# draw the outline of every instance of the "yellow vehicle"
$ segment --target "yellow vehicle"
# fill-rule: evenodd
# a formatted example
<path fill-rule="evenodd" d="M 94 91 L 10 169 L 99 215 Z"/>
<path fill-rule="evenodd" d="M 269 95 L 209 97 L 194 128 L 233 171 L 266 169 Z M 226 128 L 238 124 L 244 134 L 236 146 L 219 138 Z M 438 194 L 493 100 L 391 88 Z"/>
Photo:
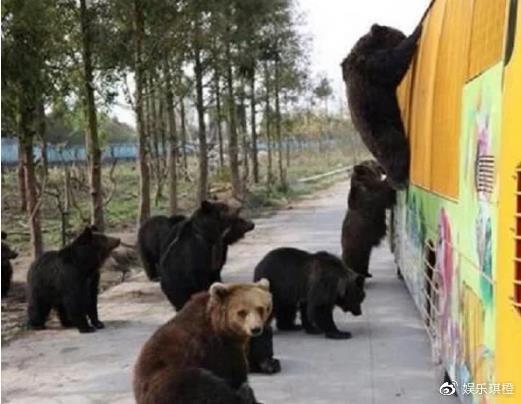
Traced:
<path fill-rule="evenodd" d="M 403 120 L 410 140 L 411 150 L 410 187 L 400 194 L 398 204 L 393 212 L 391 242 L 399 269 L 421 313 L 431 340 L 433 355 L 454 385 L 462 402 L 483 403 L 521 403 L 521 8 L 517 0 L 436 0 L 426 18 L 417 55 L 398 91 Z"/>

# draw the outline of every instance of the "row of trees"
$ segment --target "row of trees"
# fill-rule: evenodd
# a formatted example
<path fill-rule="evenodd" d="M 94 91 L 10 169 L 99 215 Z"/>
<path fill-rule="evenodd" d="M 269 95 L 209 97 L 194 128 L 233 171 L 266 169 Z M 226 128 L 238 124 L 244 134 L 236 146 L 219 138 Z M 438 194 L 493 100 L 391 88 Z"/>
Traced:
<path fill-rule="evenodd" d="M 180 150 L 185 147 L 187 139 L 187 109 L 195 108 L 198 151 L 198 200 L 207 198 L 209 190 L 208 160 L 210 136 L 207 123 L 215 124 L 219 166 L 229 171 L 233 196 L 243 198 L 248 180 L 259 182 L 258 138 L 260 130 L 265 134 L 268 146 L 277 144 L 278 156 L 275 170 L 269 150 L 267 183 L 286 187 L 282 139 L 284 111 L 301 102 L 304 93 L 323 100 L 326 106 L 332 91 L 325 79 L 315 89 L 310 88 L 305 53 L 307 42 L 298 31 L 298 17 L 291 0 L 4 0 L 2 6 L 2 131 L 18 136 L 20 147 L 19 187 L 22 204 L 27 213 L 34 256 L 41 254 L 43 247 L 41 232 L 39 197 L 45 185 L 45 173 L 39 175 L 31 152 L 36 141 L 46 145 L 46 114 L 67 113 L 80 117 L 88 156 L 91 220 L 100 230 L 105 228 L 99 124 L 99 116 L 116 103 L 122 94 L 135 112 L 138 147 L 139 197 L 138 223 L 145 221 L 151 212 L 151 176 L 167 179 L 170 210 L 176 212 L 178 205 L 177 182 Z M 159 184 L 155 196 L 163 191 Z M 167 159 L 159 158 L 167 151 Z"/>

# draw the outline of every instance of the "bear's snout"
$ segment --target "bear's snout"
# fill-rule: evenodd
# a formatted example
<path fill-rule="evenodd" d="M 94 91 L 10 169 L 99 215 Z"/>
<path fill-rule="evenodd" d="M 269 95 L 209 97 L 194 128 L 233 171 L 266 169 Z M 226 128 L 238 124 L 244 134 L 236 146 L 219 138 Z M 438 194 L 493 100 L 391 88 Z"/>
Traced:
<path fill-rule="evenodd" d="M 250 330 L 252 336 L 255 337 L 260 336 L 262 334 L 263 328 L 261 327 L 255 327 Z"/>
<path fill-rule="evenodd" d="M 351 309 L 351 313 L 355 316 L 359 316 L 363 313 L 362 312 L 360 307 L 356 307 Z"/>

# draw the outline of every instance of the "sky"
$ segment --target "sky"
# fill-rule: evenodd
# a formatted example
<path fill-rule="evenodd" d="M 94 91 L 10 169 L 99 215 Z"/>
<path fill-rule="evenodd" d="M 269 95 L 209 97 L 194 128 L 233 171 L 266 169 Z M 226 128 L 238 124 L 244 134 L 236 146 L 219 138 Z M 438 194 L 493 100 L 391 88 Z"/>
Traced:
<path fill-rule="evenodd" d="M 318 75 L 325 74 L 331 81 L 338 102 L 345 102 L 344 87 L 341 74 L 340 64 L 356 41 L 367 32 L 373 23 L 392 26 L 401 30 L 407 35 L 412 32 L 431 0 L 297 0 L 297 6 L 304 14 L 304 18 L 307 23 L 302 29 L 311 35 L 312 47 L 310 56 L 312 73 Z"/>
<path fill-rule="evenodd" d="M 407 35 L 411 33 L 431 0 L 296 0 L 297 11 L 304 13 L 304 20 L 303 33 L 311 38 L 311 52 L 310 59 L 312 76 L 325 75 L 330 79 L 338 108 L 342 108 L 345 103 L 344 87 L 341 75 L 340 64 L 358 38 L 367 33 L 373 23 L 392 26 L 401 30 Z M 134 113 L 128 108 L 116 107 L 112 111 L 120 120 L 135 127 Z"/>

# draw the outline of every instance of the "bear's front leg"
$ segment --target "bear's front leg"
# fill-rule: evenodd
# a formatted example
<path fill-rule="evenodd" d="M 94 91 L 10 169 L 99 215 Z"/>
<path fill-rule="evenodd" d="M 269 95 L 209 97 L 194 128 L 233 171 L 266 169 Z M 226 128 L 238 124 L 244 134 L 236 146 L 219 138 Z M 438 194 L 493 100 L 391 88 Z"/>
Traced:
<path fill-rule="evenodd" d="M 89 324 L 87 320 L 88 295 L 87 291 L 87 287 L 81 288 L 83 289 L 75 288 L 71 289 L 64 297 L 63 305 L 65 308 L 67 316 L 78 329 L 79 333 L 90 333 L 95 331 L 96 329 Z"/>
<path fill-rule="evenodd" d="M 88 295 L 87 314 L 93 327 L 97 329 L 101 329 L 105 327 L 103 322 L 100 321 L 98 315 L 97 303 L 98 301 L 98 291 L 100 275 L 98 271 L 90 280 Z"/>
<path fill-rule="evenodd" d="M 335 339 L 347 339 L 351 338 L 351 332 L 346 332 L 340 331 L 336 326 L 333 319 L 333 307 L 322 305 L 324 306 L 318 306 L 313 310 L 314 314 L 314 322 L 320 329 L 324 331 L 326 338 Z"/>

